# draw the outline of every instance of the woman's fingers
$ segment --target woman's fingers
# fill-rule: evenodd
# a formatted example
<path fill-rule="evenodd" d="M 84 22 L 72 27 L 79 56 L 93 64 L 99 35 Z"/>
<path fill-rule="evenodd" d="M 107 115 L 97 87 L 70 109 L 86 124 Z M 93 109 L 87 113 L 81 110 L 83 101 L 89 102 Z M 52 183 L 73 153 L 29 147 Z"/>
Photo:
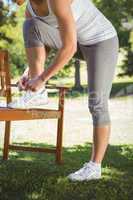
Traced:
<path fill-rule="evenodd" d="M 37 77 L 27 81 L 25 84 L 25 90 L 37 91 L 40 87 L 42 87 L 44 83 L 42 81 L 39 76 Z"/>
<path fill-rule="evenodd" d="M 26 82 L 25 85 L 25 90 L 32 90 L 32 81 L 30 80 Z"/>
<path fill-rule="evenodd" d="M 25 90 L 26 81 L 27 83 L 29 79 L 26 77 L 22 77 L 19 81 L 18 86 L 20 90 Z"/>
<path fill-rule="evenodd" d="M 21 80 L 18 82 L 18 87 L 20 91 L 24 89 L 24 87 Z"/>
<path fill-rule="evenodd" d="M 29 81 L 29 67 L 27 67 L 23 73 L 23 74 L 20 79 L 17 83 L 18 87 L 20 91 L 25 90 L 26 83 Z"/>

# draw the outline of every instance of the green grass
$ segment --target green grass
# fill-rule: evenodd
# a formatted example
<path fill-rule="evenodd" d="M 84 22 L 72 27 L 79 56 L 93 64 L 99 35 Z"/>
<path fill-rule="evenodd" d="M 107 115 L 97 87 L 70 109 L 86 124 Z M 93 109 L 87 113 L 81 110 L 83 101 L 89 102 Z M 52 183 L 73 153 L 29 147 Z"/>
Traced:
<path fill-rule="evenodd" d="M 74 146 L 70 148 L 64 148 L 63 153 L 64 160 L 64 164 L 59 166 L 54 163 L 54 155 L 42 154 L 34 153 L 14 152 L 10 153 L 10 159 L 7 161 L 0 161 L 0 199 L 3 200 L 132 200 L 133 194 L 133 145 L 111 146 L 110 144 L 103 163 L 103 178 L 97 181 L 83 182 L 72 182 L 67 180 L 66 176 L 70 173 L 80 168 L 88 159 L 90 155 L 91 151 L 91 144 L 88 143 L 83 146 Z M 38 144 L 43 147 L 45 144 Z"/>

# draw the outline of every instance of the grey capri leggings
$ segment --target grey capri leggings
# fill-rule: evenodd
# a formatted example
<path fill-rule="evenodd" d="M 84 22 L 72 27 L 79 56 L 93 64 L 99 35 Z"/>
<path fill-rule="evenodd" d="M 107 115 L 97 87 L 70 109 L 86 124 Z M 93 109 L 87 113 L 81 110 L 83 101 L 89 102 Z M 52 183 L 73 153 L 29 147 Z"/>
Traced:
<path fill-rule="evenodd" d="M 87 45 L 85 46 L 78 43 L 81 51 L 85 60 L 87 64 L 88 84 L 88 104 L 89 110 L 91 114 L 94 126 L 100 126 L 109 125 L 111 122 L 108 105 L 108 99 L 109 99 L 112 86 L 112 82 L 114 78 L 115 74 L 115 71 L 117 63 L 119 47 L 119 41 L 117 36 L 113 37 L 113 38 L 102 41 L 92 45 Z M 48 45 L 46 40 L 45 33 L 42 31 L 44 30 L 40 25 L 40 21 L 35 20 L 31 19 L 32 20 L 26 20 L 23 27 L 23 33 L 25 45 L 26 48 L 28 48 Z M 51 38 L 51 37 L 47 32 L 47 37 Z"/>

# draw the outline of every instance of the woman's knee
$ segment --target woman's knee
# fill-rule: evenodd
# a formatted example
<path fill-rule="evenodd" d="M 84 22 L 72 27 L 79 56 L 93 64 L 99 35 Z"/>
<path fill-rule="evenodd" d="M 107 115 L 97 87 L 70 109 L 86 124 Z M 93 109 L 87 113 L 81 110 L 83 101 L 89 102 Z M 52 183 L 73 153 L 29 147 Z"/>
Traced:
<path fill-rule="evenodd" d="M 38 19 L 36 18 L 28 18 L 30 19 L 26 19 L 24 22 L 23 27 L 23 36 L 26 49 L 27 48 L 35 47 L 40 46 L 44 45 L 43 44 L 41 40 L 40 34 L 39 31 L 40 24 L 38 23 L 40 23 Z"/>
<path fill-rule="evenodd" d="M 89 110 L 92 116 L 93 124 L 93 125 L 97 126 L 101 125 L 100 126 L 108 124 L 110 124 L 111 121 L 110 118 L 108 107 L 108 99 L 107 95 L 101 94 L 103 93 L 99 94 L 98 92 L 91 92 L 93 93 L 89 94 Z"/>
<path fill-rule="evenodd" d="M 36 18 L 32 17 L 33 18 L 28 18 L 24 21 L 23 26 L 23 32 L 25 33 L 29 33 L 30 32 L 31 33 L 34 29 L 38 29 L 38 26 L 39 22 Z"/>

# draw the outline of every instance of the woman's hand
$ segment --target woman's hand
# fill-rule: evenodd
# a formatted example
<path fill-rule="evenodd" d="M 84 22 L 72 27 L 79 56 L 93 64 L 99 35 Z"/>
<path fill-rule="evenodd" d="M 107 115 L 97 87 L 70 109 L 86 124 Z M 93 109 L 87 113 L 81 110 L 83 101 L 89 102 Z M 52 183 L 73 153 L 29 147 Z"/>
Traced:
<path fill-rule="evenodd" d="M 25 90 L 26 83 L 30 80 L 29 79 L 27 76 L 23 76 L 19 81 L 17 84 L 18 84 L 18 87 L 20 91 Z"/>
<path fill-rule="evenodd" d="M 28 83 L 29 79 L 29 68 L 27 67 L 20 79 L 17 83 L 18 87 L 20 91 L 25 90 L 25 85 L 27 81 Z"/>
<path fill-rule="evenodd" d="M 44 84 L 43 79 L 42 81 L 41 76 L 39 76 L 37 77 L 32 79 L 27 82 L 26 81 L 25 90 L 27 90 L 36 91 L 40 89 Z"/>

